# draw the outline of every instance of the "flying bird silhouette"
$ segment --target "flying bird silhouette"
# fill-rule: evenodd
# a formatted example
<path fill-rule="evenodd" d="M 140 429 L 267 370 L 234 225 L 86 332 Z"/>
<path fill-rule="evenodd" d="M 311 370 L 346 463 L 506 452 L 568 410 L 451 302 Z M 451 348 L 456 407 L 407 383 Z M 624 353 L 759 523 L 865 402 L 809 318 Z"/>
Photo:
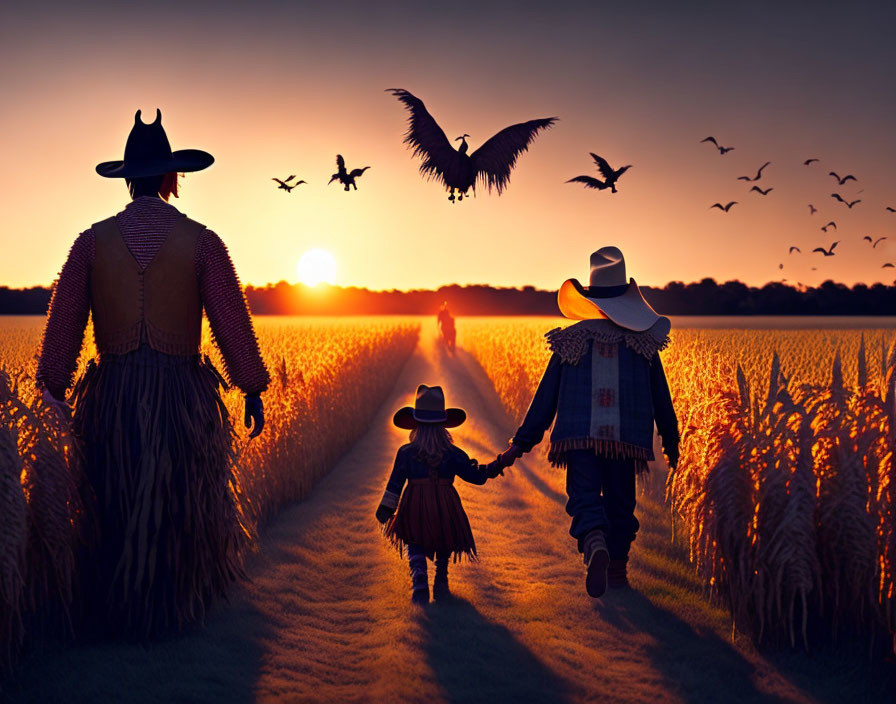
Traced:
<path fill-rule="evenodd" d="M 830 221 L 830 222 L 820 228 L 822 231 L 827 232 L 827 231 L 829 227 L 834 227 L 832 228 L 837 229 L 837 225 L 834 221 Z"/>
<path fill-rule="evenodd" d="M 581 175 L 568 180 L 567 183 L 577 182 L 582 183 L 589 188 L 601 190 L 610 188 L 612 193 L 617 193 L 616 183 L 620 176 L 632 166 L 626 165 L 614 170 L 605 159 L 594 153 L 590 153 L 601 174 L 604 178 L 604 181 L 585 175 Z"/>
<path fill-rule="evenodd" d="M 510 126 L 500 131 L 485 142 L 473 154 L 468 154 L 467 134 L 454 140 L 462 142 L 456 151 L 442 129 L 426 109 L 422 101 L 404 89 L 388 89 L 410 112 L 408 129 L 403 140 L 413 151 L 413 155 L 421 157 L 420 173 L 428 179 L 434 179 L 442 183 L 449 192 L 449 200 L 454 203 L 456 190 L 460 201 L 470 188 L 475 192 L 477 182 L 484 183 L 490 192 L 495 187 L 499 196 L 509 184 L 511 171 L 522 152 L 526 151 L 540 130 L 551 127 L 559 118 L 555 117 L 532 120 Z"/>
<path fill-rule="evenodd" d="M 886 263 L 882 265 L 882 268 L 896 268 L 893 263 Z"/>
<path fill-rule="evenodd" d="M 720 146 L 715 138 L 710 136 L 700 141 L 700 143 L 710 142 L 718 149 L 721 155 L 723 155 L 730 151 L 734 149 L 734 147 L 726 147 Z"/>
<path fill-rule="evenodd" d="M 337 180 L 344 185 L 344 190 L 349 191 L 351 186 L 357 191 L 355 179 L 363 175 L 366 170 L 370 168 L 369 166 L 354 169 L 350 172 L 346 171 L 343 155 L 337 154 L 336 162 L 337 166 L 337 172 L 331 176 L 328 185 L 335 180 Z"/>
<path fill-rule="evenodd" d="M 289 182 L 297 176 L 291 175 L 283 180 L 276 178 L 271 179 L 279 184 L 278 189 L 284 190 L 288 193 L 290 193 L 292 189 L 301 184 L 307 183 L 303 179 L 291 184 Z"/>
<path fill-rule="evenodd" d="M 892 206 L 887 206 L 886 209 L 887 211 L 892 213 L 896 213 L 896 208 L 890 207 Z"/>
<path fill-rule="evenodd" d="M 846 205 L 850 210 L 856 204 L 861 202 L 861 199 L 859 199 L 849 202 L 844 199 L 837 193 L 832 193 L 831 197 L 840 202 Z"/>
<path fill-rule="evenodd" d="M 886 235 L 881 237 L 877 239 L 878 240 L 873 241 L 872 246 L 874 248 L 882 241 L 887 239 Z M 870 242 L 871 244 L 872 240 L 873 239 L 869 236 L 862 238 Z"/>
<path fill-rule="evenodd" d="M 832 171 L 828 174 L 832 176 L 838 181 L 838 185 L 843 185 L 849 180 L 857 181 L 856 176 L 849 174 L 841 178 L 836 172 Z"/>
<path fill-rule="evenodd" d="M 764 196 L 768 194 L 772 189 L 773 191 L 773 187 L 769 187 L 763 191 L 762 189 L 755 185 L 750 189 L 750 192 L 756 191 L 757 192 Z"/>
<path fill-rule="evenodd" d="M 756 176 L 752 178 L 748 176 L 742 176 L 737 178 L 737 180 L 741 180 L 751 182 L 757 181 L 761 178 L 762 172 L 771 162 L 767 162 L 761 166 L 758 170 Z"/>
<path fill-rule="evenodd" d="M 818 252 L 823 253 L 825 257 L 834 256 L 834 250 L 837 245 L 840 241 L 835 241 L 830 247 L 830 248 L 826 250 L 822 247 L 818 247 L 812 250 L 813 253 Z"/>
<path fill-rule="evenodd" d="M 810 215 L 812 215 L 816 213 L 818 209 L 813 206 L 815 205 L 811 204 L 808 204 L 808 206 L 810 210 Z"/>
<path fill-rule="evenodd" d="M 789 250 L 789 254 L 791 254 L 795 251 L 799 253 L 801 253 L 801 249 L 795 246 L 791 246 Z"/>
<path fill-rule="evenodd" d="M 732 201 L 723 206 L 723 205 L 717 202 L 713 204 L 709 209 L 718 208 L 723 211 L 727 213 L 733 205 L 739 203 L 736 201 Z"/>
<path fill-rule="evenodd" d="M 818 162 L 820 160 L 817 158 L 809 158 L 803 162 L 805 166 L 809 166 L 810 164 L 814 162 Z"/>

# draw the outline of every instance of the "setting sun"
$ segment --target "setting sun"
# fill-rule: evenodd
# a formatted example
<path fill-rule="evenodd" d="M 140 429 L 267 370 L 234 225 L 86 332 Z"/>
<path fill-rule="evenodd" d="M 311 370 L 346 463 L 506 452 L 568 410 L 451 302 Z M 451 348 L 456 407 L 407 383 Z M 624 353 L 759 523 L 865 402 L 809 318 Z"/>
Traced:
<path fill-rule="evenodd" d="M 323 249 L 315 248 L 304 253 L 300 258 L 297 264 L 297 274 L 300 282 L 312 287 L 324 282 L 330 284 L 334 283 L 337 267 L 335 259 L 331 253 Z"/>

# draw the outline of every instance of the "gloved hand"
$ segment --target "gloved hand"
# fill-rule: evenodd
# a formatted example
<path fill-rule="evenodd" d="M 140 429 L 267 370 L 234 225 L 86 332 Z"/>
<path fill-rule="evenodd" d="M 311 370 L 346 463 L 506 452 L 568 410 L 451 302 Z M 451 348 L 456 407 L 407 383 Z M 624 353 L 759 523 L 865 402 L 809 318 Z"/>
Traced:
<path fill-rule="evenodd" d="M 252 428 L 249 437 L 251 439 L 257 437 L 262 431 L 265 424 L 263 403 L 260 394 L 247 394 L 245 397 L 245 411 L 244 422 L 246 428 Z"/>
<path fill-rule="evenodd" d="M 42 392 L 42 398 L 44 403 L 49 407 L 53 408 L 60 418 L 64 421 L 70 421 L 72 416 L 72 410 L 66 401 L 58 399 L 54 396 L 53 396 L 49 390 L 45 388 Z"/>
<path fill-rule="evenodd" d="M 511 443 L 507 450 L 500 454 L 498 456 L 496 461 L 500 463 L 502 467 L 509 467 L 513 465 L 514 461 L 523 455 L 524 451 L 518 446 Z"/>
<path fill-rule="evenodd" d="M 384 524 L 394 515 L 395 509 L 390 508 L 380 504 L 376 512 L 376 517 L 379 523 Z"/>
<path fill-rule="evenodd" d="M 484 466 L 485 471 L 486 475 L 489 479 L 493 479 L 500 475 L 502 476 L 505 475 L 503 471 L 504 467 L 497 459 Z"/>
<path fill-rule="evenodd" d="M 679 449 L 678 443 L 673 444 L 668 447 L 664 447 L 664 453 L 666 456 L 669 466 L 673 469 L 677 468 L 679 457 Z"/>

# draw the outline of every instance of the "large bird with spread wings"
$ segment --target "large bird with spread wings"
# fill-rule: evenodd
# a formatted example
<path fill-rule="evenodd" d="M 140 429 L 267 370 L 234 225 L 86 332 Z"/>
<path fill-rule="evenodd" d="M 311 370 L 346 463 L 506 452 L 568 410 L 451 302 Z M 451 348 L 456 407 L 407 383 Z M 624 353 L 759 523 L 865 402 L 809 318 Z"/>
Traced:
<path fill-rule="evenodd" d="M 511 171 L 521 153 L 526 151 L 538 132 L 553 125 L 558 118 L 554 117 L 532 120 L 505 128 L 486 141 L 476 150 L 469 155 L 466 133 L 454 141 L 462 141 L 458 149 L 454 148 L 442 129 L 426 109 L 422 101 L 405 89 L 386 89 L 404 104 L 410 113 L 409 124 L 404 141 L 422 161 L 419 171 L 428 179 L 434 179 L 442 183 L 449 192 L 449 201 L 461 200 L 471 187 L 475 191 L 477 183 L 485 184 L 489 191 L 494 187 L 500 195 L 509 184 Z"/>

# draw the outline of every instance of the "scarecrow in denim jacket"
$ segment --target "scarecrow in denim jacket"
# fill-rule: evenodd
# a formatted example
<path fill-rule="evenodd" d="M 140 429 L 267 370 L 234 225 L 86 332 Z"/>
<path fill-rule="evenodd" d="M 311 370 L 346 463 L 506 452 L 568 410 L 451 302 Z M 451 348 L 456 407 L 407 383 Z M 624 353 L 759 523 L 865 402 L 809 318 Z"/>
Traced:
<path fill-rule="evenodd" d="M 588 289 L 573 278 L 565 282 L 558 293 L 558 304 L 563 316 L 580 322 L 545 334 L 552 354 L 524 420 L 501 458 L 508 462 L 533 449 L 553 422 L 548 458 L 553 466 L 567 468 L 567 512 L 572 518 L 570 533 L 577 541 L 587 567 L 586 590 L 591 597 L 602 597 L 607 587 L 628 588 L 627 565 L 630 546 L 640 525 L 634 514 L 636 503 L 635 474 L 647 471 L 647 462 L 654 459 L 653 432 L 655 423 L 671 467 L 677 465 L 679 439 L 678 424 L 659 354 L 669 342 L 670 320 L 657 314 L 645 301 L 634 279 L 627 280 L 623 255 L 617 247 L 605 247 L 592 254 Z"/>

